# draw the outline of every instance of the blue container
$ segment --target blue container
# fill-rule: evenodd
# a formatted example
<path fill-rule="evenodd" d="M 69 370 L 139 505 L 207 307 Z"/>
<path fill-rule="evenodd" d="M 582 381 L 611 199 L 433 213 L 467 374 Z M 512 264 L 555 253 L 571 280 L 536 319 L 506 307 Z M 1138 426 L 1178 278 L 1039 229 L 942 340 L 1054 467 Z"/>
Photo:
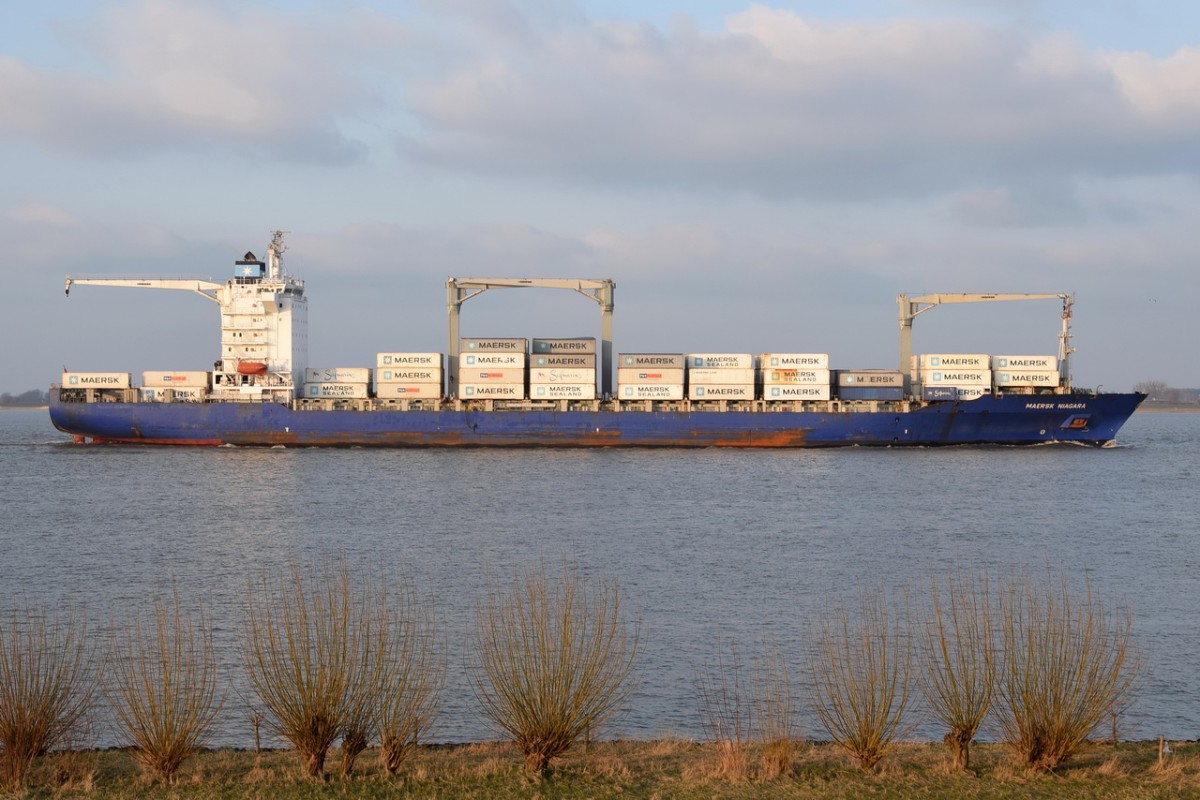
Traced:
<path fill-rule="evenodd" d="M 903 387 L 897 387 L 838 386 L 837 391 L 838 397 L 842 400 L 869 400 L 876 401 L 903 400 Z"/>
<path fill-rule="evenodd" d="M 952 386 L 924 386 L 922 390 L 922 400 L 927 401 L 952 401 L 957 399 L 957 388 Z"/>

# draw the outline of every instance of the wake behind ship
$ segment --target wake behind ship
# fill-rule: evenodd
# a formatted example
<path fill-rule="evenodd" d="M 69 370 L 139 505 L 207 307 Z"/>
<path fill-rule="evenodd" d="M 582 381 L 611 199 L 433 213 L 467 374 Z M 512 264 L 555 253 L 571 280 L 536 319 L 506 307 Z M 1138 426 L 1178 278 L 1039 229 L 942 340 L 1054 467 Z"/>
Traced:
<path fill-rule="evenodd" d="M 235 275 L 224 284 L 190 279 L 67 278 L 67 293 L 76 284 L 191 290 L 219 304 L 222 351 L 212 370 L 145 371 L 138 386 L 130 373 L 64 372 L 62 383 L 52 387 L 50 413 L 53 424 L 79 442 L 196 445 L 442 447 L 774 447 L 1080 443 L 1110 445 L 1145 395 L 1072 391 L 1069 367 L 1072 296 L 1065 294 L 947 294 L 900 297 L 900 370 L 832 369 L 828 353 L 617 353 L 614 371 L 612 328 L 614 282 L 594 279 L 448 279 L 449 332 L 447 353 L 393 351 L 376 353 L 375 367 L 310 368 L 307 356 L 307 302 L 303 282 L 283 271 L 283 233 L 276 231 L 264 263 L 249 252 L 235 263 Z M 916 316 L 944 303 L 1055 299 L 1063 303 L 1058 352 L 1052 355 L 911 354 L 911 325 Z M 601 312 L 601 338 L 459 338 L 459 315 L 463 302 L 491 288 L 567 288 L 596 302 Z"/>

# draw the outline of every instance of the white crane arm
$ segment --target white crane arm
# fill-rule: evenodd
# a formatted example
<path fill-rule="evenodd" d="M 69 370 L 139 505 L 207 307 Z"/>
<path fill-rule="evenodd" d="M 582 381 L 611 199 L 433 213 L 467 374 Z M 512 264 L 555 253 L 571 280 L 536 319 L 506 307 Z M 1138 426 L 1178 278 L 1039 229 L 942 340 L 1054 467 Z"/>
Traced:
<path fill-rule="evenodd" d="M 208 299 L 219 303 L 218 291 L 224 286 L 210 281 L 194 279 L 161 279 L 139 278 L 76 278 L 66 277 L 65 291 L 68 296 L 73 284 L 141 288 L 171 289 L 193 291 Z"/>

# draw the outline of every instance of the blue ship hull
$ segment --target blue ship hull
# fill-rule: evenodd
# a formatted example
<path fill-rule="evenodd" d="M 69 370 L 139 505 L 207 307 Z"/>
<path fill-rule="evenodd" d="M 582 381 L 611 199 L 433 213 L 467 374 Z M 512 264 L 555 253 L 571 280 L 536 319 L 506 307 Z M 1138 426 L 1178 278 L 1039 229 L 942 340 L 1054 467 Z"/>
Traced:
<path fill-rule="evenodd" d="M 80 441 L 174 445 L 448 447 L 713 447 L 932 446 L 936 445 L 1077 443 L 1101 446 L 1111 443 L 1145 396 L 1138 393 L 1090 395 L 1009 395 L 971 400 L 894 406 L 900 410 L 782 411 L 718 411 L 386 410 L 302 410 L 279 404 L 220 402 L 194 403 L 61 402 L 53 391 L 49 414 L 55 427 Z"/>

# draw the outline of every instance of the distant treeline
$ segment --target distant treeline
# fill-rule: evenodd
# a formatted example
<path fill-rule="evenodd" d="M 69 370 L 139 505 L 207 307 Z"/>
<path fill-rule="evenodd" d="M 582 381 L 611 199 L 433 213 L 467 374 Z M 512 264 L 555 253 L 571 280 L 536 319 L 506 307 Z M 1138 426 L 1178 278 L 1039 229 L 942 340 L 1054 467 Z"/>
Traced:
<path fill-rule="evenodd" d="M 40 406 L 49 404 L 49 392 L 35 389 L 20 394 L 14 395 L 8 392 L 0 393 L 0 406 Z"/>
<path fill-rule="evenodd" d="M 1162 381 L 1150 380 L 1140 382 L 1134 385 L 1134 390 L 1148 394 L 1147 402 L 1156 402 L 1178 404 L 1200 403 L 1200 389 L 1194 388 L 1178 388 L 1172 387 Z"/>

